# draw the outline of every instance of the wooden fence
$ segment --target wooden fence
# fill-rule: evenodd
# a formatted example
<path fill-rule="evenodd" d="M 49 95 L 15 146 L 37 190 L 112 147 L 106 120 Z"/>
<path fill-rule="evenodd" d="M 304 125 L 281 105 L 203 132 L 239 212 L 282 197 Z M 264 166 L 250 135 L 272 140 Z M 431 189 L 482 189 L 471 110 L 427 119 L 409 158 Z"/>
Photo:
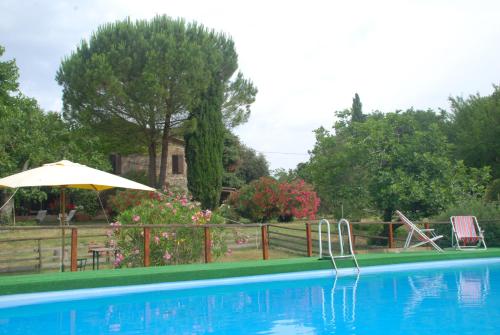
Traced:
<path fill-rule="evenodd" d="M 64 254 L 70 255 L 66 263 L 71 271 L 77 271 L 82 254 L 87 259 L 89 254 L 88 242 L 92 239 L 104 241 L 106 237 L 105 232 L 111 228 L 106 225 L 84 225 L 80 226 L 0 226 L 0 233 L 4 232 L 27 231 L 32 232 L 33 237 L 11 238 L 0 238 L 0 273 L 11 272 L 53 270 L 61 267 L 61 259 L 65 260 Z M 324 233 L 320 242 L 318 238 L 318 220 L 303 222 L 271 224 L 267 223 L 257 224 L 190 225 L 122 225 L 119 229 L 142 229 L 144 238 L 142 247 L 144 251 L 143 266 L 150 266 L 151 229 L 170 229 L 183 228 L 202 229 L 204 234 L 203 261 L 207 263 L 212 262 L 212 243 L 211 228 L 234 230 L 253 227 L 260 230 L 260 247 L 262 254 L 262 259 L 266 260 L 270 258 L 269 249 L 283 250 L 293 255 L 312 257 L 314 248 L 320 243 L 327 249 L 327 237 Z M 405 240 L 394 236 L 394 225 L 402 225 L 395 222 L 351 222 L 351 229 L 354 250 L 368 246 L 367 241 L 379 240 L 378 248 L 394 248 Z M 388 225 L 388 236 L 381 236 L 369 235 L 359 227 L 367 225 Z M 332 230 L 331 237 L 334 244 L 338 246 L 338 235 L 336 231 L 336 222 L 332 220 Z M 40 236 L 42 230 L 50 230 L 61 236 L 46 237 Z M 450 224 L 446 222 L 421 222 L 426 228 L 431 224 Z M 500 220 L 482 220 L 482 224 L 498 223 Z M 61 234 L 66 247 L 62 248 Z M 84 230 L 91 230 L 91 234 L 85 234 Z M 107 257 L 114 257 L 107 252 Z"/>

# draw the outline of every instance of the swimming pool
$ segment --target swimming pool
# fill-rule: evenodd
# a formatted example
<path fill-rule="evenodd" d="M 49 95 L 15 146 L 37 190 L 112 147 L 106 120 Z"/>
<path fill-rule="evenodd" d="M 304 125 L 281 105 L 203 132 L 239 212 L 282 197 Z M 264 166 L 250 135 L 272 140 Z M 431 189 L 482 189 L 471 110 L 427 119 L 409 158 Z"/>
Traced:
<path fill-rule="evenodd" d="M 453 333 L 470 334 L 498 334 L 500 315 L 500 263 L 497 258 L 475 266 L 470 262 L 463 262 L 462 267 L 450 267 L 447 263 L 435 264 L 433 269 L 417 269 L 393 272 L 396 267 L 389 267 L 390 272 L 371 271 L 367 268 L 361 276 L 344 276 L 334 280 L 330 272 L 311 273 L 312 279 L 304 279 L 305 273 L 296 276 L 303 279 L 259 282 L 257 278 L 248 283 L 236 285 L 223 285 L 138 293 L 118 294 L 97 298 L 70 300 L 59 301 L 0 308 L 0 334 L 244 334 L 449 334 Z"/>

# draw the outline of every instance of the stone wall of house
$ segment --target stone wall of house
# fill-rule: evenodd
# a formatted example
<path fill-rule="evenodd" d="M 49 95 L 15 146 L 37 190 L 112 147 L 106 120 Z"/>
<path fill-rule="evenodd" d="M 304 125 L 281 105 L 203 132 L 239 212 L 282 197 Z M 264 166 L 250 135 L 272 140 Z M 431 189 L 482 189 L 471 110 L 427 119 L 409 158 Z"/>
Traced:
<path fill-rule="evenodd" d="M 187 165 L 185 161 L 185 154 L 184 145 L 179 141 L 169 143 L 168 157 L 167 162 L 167 184 L 187 190 Z M 130 154 L 132 155 L 121 156 L 121 160 L 120 175 L 126 175 L 132 171 L 140 171 L 147 174 L 149 159 L 147 155 L 137 154 Z M 182 156 L 182 165 L 183 163 L 182 173 L 174 174 L 173 169 L 172 156 L 174 155 Z M 157 159 L 157 176 L 160 172 L 160 154 L 158 154 Z"/>

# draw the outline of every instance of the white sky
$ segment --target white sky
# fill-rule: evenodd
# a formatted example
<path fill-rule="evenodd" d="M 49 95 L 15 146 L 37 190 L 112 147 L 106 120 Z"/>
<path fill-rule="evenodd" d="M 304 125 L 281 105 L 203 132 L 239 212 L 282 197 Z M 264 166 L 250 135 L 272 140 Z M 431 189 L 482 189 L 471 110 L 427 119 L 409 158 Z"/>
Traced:
<path fill-rule="evenodd" d="M 500 84 L 500 1 L 421 0 L 417 1 L 281 1 L 274 0 L 232 1 L 185 0 L 141 1 L 114 0 L 64 1 L 57 0 L 37 1 L 1 0 L 0 5 L 0 44 L 7 48 L 4 59 L 15 58 L 20 69 L 21 90 L 27 95 L 36 98 L 44 110 L 61 110 L 61 90 L 54 78 L 62 58 L 68 55 L 101 24 L 122 19 L 129 15 L 132 19 L 148 18 L 161 14 L 193 20 L 233 36 L 239 57 L 240 70 L 260 89 L 249 122 L 235 130 L 245 144 L 265 154 L 272 168 L 294 168 L 297 163 L 308 160 L 307 152 L 315 143 L 313 130 L 320 126 L 331 127 L 334 121 L 333 111 L 350 107 L 355 91 L 360 95 L 364 112 L 379 110 L 386 112 L 412 107 L 424 109 L 448 108 L 448 97 L 478 93 L 485 95 L 492 93 L 492 84 Z"/>

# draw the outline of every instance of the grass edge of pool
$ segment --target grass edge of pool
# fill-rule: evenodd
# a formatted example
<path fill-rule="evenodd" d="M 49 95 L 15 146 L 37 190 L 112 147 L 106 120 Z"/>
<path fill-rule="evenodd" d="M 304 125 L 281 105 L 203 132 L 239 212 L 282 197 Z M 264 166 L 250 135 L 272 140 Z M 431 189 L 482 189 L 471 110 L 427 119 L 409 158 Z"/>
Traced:
<path fill-rule="evenodd" d="M 300 258 L 234 262 L 228 263 L 192 264 L 169 266 L 108 270 L 20 275 L 0 277 L 0 295 L 56 291 L 76 289 L 148 284 L 194 280 L 213 279 L 294 272 L 332 269 L 332 263 L 328 260 L 319 260 L 315 257 L 305 258 Z M 491 248 L 487 250 L 453 251 L 447 251 L 440 253 L 433 251 L 361 254 L 357 256 L 360 267 L 421 262 L 500 257 L 500 248 Z M 338 267 L 344 268 L 353 266 L 352 260 L 338 260 Z"/>

